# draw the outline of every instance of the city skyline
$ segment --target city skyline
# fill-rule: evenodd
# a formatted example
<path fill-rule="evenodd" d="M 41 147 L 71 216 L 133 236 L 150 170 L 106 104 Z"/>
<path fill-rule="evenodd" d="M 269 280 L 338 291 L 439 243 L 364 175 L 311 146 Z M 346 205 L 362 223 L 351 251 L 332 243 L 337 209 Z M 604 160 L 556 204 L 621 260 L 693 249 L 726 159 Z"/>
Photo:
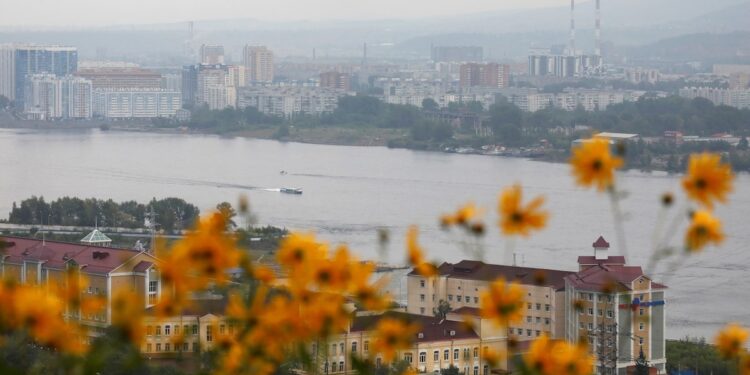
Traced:
<path fill-rule="evenodd" d="M 143 24 L 247 18 L 269 21 L 313 21 L 347 19 L 366 20 L 383 19 L 406 19 L 448 16 L 481 12 L 561 6 L 567 4 L 569 0 L 507 0 L 501 3 L 490 0 L 471 0 L 460 3 L 440 3 L 418 0 L 405 3 L 394 0 L 385 0 L 377 3 L 362 1 L 355 7 L 350 1 L 336 0 L 324 0 L 316 2 L 297 0 L 282 0 L 266 4 L 246 3 L 236 0 L 219 0 L 208 3 L 192 0 L 177 1 L 173 0 L 155 2 L 142 0 L 127 2 L 97 2 L 94 8 L 94 2 L 87 0 L 73 0 L 61 1 L 43 0 L 31 3 L 9 0 L 3 6 L 3 11 L 0 15 L 0 27 L 14 28 L 57 27 L 74 28 L 137 24 Z"/>

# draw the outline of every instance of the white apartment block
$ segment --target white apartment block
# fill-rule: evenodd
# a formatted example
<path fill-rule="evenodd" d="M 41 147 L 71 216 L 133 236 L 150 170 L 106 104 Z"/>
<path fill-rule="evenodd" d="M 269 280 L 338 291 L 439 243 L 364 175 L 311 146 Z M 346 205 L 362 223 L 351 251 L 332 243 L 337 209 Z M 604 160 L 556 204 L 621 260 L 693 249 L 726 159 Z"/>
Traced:
<path fill-rule="evenodd" d="M 750 108 L 750 89 L 722 89 L 707 87 L 693 87 L 689 88 L 684 88 L 679 90 L 679 96 L 689 99 L 702 98 L 708 99 L 716 105 L 724 105 L 742 109 Z"/>
<path fill-rule="evenodd" d="M 240 89 L 237 97 L 238 108 L 255 107 L 261 112 L 268 115 L 290 118 L 299 114 L 318 115 L 335 111 L 340 97 L 353 94 L 345 91 L 327 88 L 311 87 L 282 87 L 278 86 L 266 87 L 249 86 Z"/>
<path fill-rule="evenodd" d="M 94 115 L 106 118 L 146 118 L 169 117 L 174 116 L 182 106 L 181 92 L 177 91 L 172 91 L 149 89 L 129 89 L 113 90 L 100 89 L 94 91 L 93 98 L 93 103 Z"/>
<path fill-rule="evenodd" d="M 35 74 L 27 77 L 24 89 L 24 112 L 27 118 L 39 120 L 66 119 L 83 119 L 92 117 L 92 82 L 86 79 L 72 76 L 58 77 L 53 74 Z"/>

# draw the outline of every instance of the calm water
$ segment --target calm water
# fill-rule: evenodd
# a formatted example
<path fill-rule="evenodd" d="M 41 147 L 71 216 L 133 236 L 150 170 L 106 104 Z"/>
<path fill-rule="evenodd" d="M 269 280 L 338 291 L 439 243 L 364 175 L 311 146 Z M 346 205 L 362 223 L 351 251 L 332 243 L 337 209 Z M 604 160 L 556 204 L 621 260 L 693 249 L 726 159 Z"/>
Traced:
<path fill-rule="evenodd" d="M 239 194 L 247 194 L 260 223 L 314 231 L 327 240 L 347 243 L 364 257 L 402 263 L 404 234 L 409 224 L 420 225 L 422 242 L 435 260 L 457 261 L 468 256 L 463 236 L 442 232 L 437 225 L 437 217 L 470 200 L 485 207 L 490 233 L 482 242 L 486 261 L 501 263 L 511 257 L 502 255 L 510 248 L 519 254 L 517 260 L 527 266 L 576 270 L 576 256 L 592 254 L 591 243 L 601 234 L 613 244 L 613 252 L 619 252 L 607 198 L 574 186 L 567 166 L 515 159 L 369 148 L 313 145 L 189 135 L 163 135 L 91 131 L 72 132 L 0 130 L 0 215 L 7 216 L 13 201 L 19 201 L 31 195 L 41 195 L 50 200 L 64 195 L 146 201 L 154 197 L 181 197 L 205 210 L 222 201 L 236 202 Z M 692 257 L 667 276 L 670 261 L 659 265 L 655 279 L 669 283 L 668 337 L 676 338 L 688 335 L 710 337 L 724 321 L 737 321 L 750 325 L 750 280 L 747 272 L 750 255 L 745 245 L 750 241 L 747 220 L 750 216 L 750 177 L 739 176 L 730 206 L 719 210 L 729 237 L 723 247 Z M 679 177 L 658 173 L 623 173 L 619 181 L 630 194 L 624 203 L 629 261 L 645 266 L 651 247 L 652 232 L 657 220 L 659 194 L 679 188 Z M 520 182 L 528 195 L 544 194 L 553 215 L 545 232 L 509 245 L 496 233 L 496 198 L 501 187 Z M 377 228 L 388 228 L 391 240 L 385 255 L 379 255 Z M 297 196 L 278 193 L 279 187 L 302 187 L 305 194 Z"/>

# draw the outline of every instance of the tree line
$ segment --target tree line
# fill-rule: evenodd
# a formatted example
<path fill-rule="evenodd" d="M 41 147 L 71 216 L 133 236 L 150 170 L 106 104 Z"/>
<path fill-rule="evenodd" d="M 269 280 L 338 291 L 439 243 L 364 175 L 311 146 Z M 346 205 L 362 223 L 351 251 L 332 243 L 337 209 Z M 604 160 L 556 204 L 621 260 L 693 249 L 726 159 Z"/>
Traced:
<path fill-rule="evenodd" d="M 34 225 L 91 226 L 134 228 L 143 228 L 146 219 L 152 210 L 156 215 L 156 221 L 159 225 L 159 229 L 169 233 L 179 230 L 190 228 L 198 218 L 199 210 L 196 206 L 178 198 L 152 199 L 149 203 L 144 204 L 134 201 L 116 202 L 111 199 L 106 200 L 93 198 L 84 199 L 73 197 L 62 197 L 50 202 L 45 201 L 44 197 L 33 196 L 18 203 L 14 202 L 8 218 L 8 223 Z"/>

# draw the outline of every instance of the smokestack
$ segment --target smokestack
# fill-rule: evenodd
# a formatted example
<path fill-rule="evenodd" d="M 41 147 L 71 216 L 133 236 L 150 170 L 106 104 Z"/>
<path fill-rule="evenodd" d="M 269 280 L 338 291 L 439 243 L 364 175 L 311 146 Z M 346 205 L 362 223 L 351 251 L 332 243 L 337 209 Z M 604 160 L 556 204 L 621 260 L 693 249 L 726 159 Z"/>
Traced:
<path fill-rule="evenodd" d="M 601 17 L 600 0 L 595 0 L 596 11 L 595 30 L 595 54 L 597 57 L 601 57 Z"/>
<path fill-rule="evenodd" d="M 575 41 L 575 0 L 571 0 L 570 29 L 570 39 L 569 46 L 570 50 L 569 53 L 571 56 L 575 56 L 576 52 Z"/>
<path fill-rule="evenodd" d="M 363 60 L 362 65 L 365 66 L 367 65 L 367 43 L 364 43 L 363 48 Z"/>

